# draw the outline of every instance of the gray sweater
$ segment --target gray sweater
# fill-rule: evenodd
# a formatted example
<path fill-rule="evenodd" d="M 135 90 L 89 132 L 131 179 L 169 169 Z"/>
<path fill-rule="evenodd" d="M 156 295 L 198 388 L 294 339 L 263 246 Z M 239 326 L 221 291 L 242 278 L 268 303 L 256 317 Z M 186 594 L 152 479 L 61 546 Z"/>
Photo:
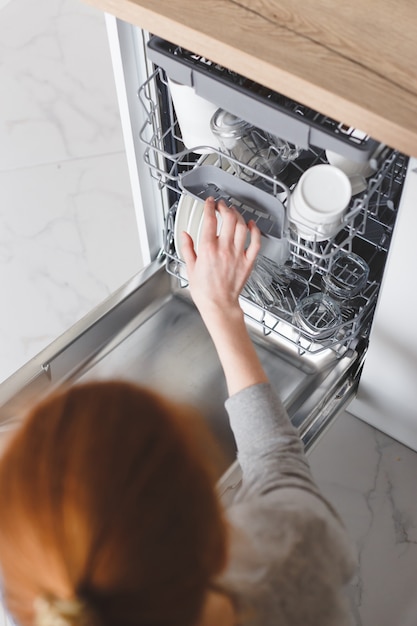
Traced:
<path fill-rule="evenodd" d="M 227 513 L 231 528 L 231 542 L 229 566 L 218 583 L 234 597 L 240 616 L 240 624 L 248 626 L 346 626 L 351 623 L 343 588 L 352 576 L 356 564 L 353 550 L 340 518 L 324 497 L 312 478 L 299 436 L 291 424 L 285 409 L 269 384 L 260 384 L 247 388 L 226 400 L 226 406 L 238 448 L 238 456 L 243 476 L 242 485 Z"/>

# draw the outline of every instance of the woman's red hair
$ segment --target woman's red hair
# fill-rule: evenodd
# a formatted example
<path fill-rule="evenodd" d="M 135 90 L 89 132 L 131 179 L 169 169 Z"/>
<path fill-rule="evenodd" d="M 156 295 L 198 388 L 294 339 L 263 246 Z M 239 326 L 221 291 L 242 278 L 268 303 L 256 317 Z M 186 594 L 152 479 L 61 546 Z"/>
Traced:
<path fill-rule="evenodd" d="M 123 381 L 87 383 L 59 391 L 43 401 L 32 410 L 0 460 L 0 556 L 6 604 L 21 626 L 33 626 L 33 600 L 39 596 L 82 599 L 92 608 L 101 626 L 190 626 L 198 620 L 207 588 L 226 563 L 226 528 L 216 493 L 214 476 L 190 425 L 195 416 L 191 409 L 172 404 L 152 392 Z"/>

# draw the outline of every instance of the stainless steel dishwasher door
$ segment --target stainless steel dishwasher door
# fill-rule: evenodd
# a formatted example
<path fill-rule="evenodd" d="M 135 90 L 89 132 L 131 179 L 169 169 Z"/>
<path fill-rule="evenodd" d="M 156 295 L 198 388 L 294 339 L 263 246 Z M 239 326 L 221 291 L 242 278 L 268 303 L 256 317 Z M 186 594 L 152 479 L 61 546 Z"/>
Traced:
<path fill-rule="evenodd" d="M 77 375 L 77 381 L 118 378 L 150 387 L 176 401 L 192 405 L 198 409 L 209 425 L 224 454 L 224 465 L 221 469 L 221 474 L 236 460 L 236 447 L 224 406 L 227 390 L 221 366 L 212 342 L 198 312 L 190 301 L 173 293 L 163 306 L 141 324 L 126 333 L 126 328 L 120 340 L 114 339 L 111 347 L 107 346 Z M 341 381 L 351 366 L 352 358 L 332 359 L 326 364 L 322 358 L 315 367 L 282 351 L 273 350 L 266 342 L 262 346 L 255 340 L 257 350 L 267 373 L 275 389 L 282 398 L 293 421 L 302 434 L 316 417 L 312 403 L 321 407 L 320 416 L 325 414 L 323 406 L 325 399 Z"/>
<path fill-rule="evenodd" d="M 236 447 L 224 406 L 227 393 L 223 372 L 213 344 L 197 310 L 192 303 L 187 289 L 179 289 L 176 280 L 170 278 L 160 261 L 155 261 L 138 275 L 0 386 L 1 430 L 12 430 L 17 427 L 26 408 L 61 385 L 101 379 L 122 379 L 150 387 L 176 401 L 195 406 L 211 428 L 223 454 L 223 461 L 219 469 L 219 478 L 236 462 Z M 351 350 L 338 358 L 332 350 L 323 351 L 314 358 L 300 357 L 283 344 L 275 345 L 269 336 L 257 335 L 256 326 L 251 331 L 261 360 L 273 386 L 282 399 L 293 423 L 298 429 L 306 446 L 310 445 L 351 396 L 357 380 L 358 354 Z"/>

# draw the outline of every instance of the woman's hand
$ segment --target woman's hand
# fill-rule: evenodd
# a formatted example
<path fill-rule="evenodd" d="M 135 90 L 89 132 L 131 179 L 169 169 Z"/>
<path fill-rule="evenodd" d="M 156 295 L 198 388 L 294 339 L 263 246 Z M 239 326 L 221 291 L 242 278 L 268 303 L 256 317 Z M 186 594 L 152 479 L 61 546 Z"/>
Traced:
<path fill-rule="evenodd" d="M 241 215 L 234 208 L 230 208 L 221 200 L 217 205 L 222 222 L 219 236 L 217 232 L 216 202 L 210 197 L 205 203 L 203 223 L 198 255 L 195 253 L 192 239 L 187 233 L 183 233 L 182 253 L 186 263 L 191 294 L 213 340 L 225 373 L 229 394 L 233 394 L 251 385 L 266 382 L 267 378 L 248 333 L 238 298 L 241 291 L 251 272 L 260 247 L 260 232 L 253 221 L 246 225 Z"/>
<path fill-rule="evenodd" d="M 204 212 L 204 219 L 199 246 L 198 257 L 195 252 L 192 239 L 187 233 L 183 233 L 182 253 L 186 263 L 191 295 L 204 320 L 213 313 L 239 308 L 238 297 L 252 270 L 255 260 L 260 248 L 260 231 L 252 220 L 247 226 L 242 217 L 234 207 L 229 207 L 222 200 L 217 203 L 217 209 L 221 218 L 221 226 L 220 233 L 217 237 L 216 203 L 213 198 L 208 198 L 205 203 Z"/>

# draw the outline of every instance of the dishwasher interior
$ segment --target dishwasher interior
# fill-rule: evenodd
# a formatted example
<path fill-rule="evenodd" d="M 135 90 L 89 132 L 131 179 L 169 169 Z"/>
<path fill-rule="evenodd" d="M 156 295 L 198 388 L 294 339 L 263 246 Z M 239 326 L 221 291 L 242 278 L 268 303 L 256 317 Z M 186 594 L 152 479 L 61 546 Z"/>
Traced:
<path fill-rule="evenodd" d="M 248 222 L 250 218 L 257 223 L 263 235 L 261 252 L 253 273 L 242 293 L 241 302 L 249 325 L 272 344 L 276 344 L 307 360 L 329 352 L 336 360 L 352 349 L 364 352 L 366 347 L 400 199 L 408 161 L 406 156 L 376 142 L 365 134 L 321 115 L 251 82 L 192 53 L 157 39 L 156 47 L 151 38 L 151 59 L 160 64 L 139 91 L 139 99 L 148 116 L 139 136 L 146 147 L 144 157 L 151 175 L 166 192 L 167 202 L 165 218 L 164 254 L 168 273 L 175 277 L 180 289 L 187 287 L 186 269 L 181 257 L 178 234 L 180 229 L 188 230 L 197 244 L 201 222 L 192 226 L 192 213 L 201 211 L 202 201 L 209 196 L 223 198 L 237 208 Z M 242 111 L 242 99 L 251 115 L 250 125 L 255 120 L 264 127 L 254 129 L 275 155 L 284 154 L 275 147 L 284 145 L 287 157 L 282 173 L 261 169 L 247 160 L 241 162 L 236 152 L 213 141 L 207 146 L 185 147 L 171 91 L 177 83 L 171 78 L 189 80 L 190 66 L 196 91 L 212 93 L 217 103 L 227 103 L 233 116 Z M 337 232 L 327 237 L 311 236 L 299 230 L 289 214 L 295 188 L 304 174 L 319 165 L 329 165 L 331 156 L 339 153 L 359 162 L 368 160 L 373 166 L 360 188 L 354 188 Z M 188 195 L 192 208 L 188 214 L 183 210 Z M 363 271 L 360 285 L 355 283 L 359 272 Z M 209 87 L 201 82 L 201 77 L 210 81 Z"/>

